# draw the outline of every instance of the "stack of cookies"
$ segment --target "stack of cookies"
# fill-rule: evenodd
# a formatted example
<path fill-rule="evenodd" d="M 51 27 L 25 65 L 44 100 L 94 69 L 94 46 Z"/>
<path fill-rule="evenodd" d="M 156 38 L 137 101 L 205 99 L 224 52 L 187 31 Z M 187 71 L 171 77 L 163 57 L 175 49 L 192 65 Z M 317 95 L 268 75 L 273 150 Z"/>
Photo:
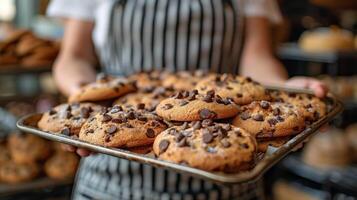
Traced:
<path fill-rule="evenodd" d="M 0 66 L 5 66 L 18 64 L 19 65 L 30 68 L 48 66 L 52 64 L 57 55 L 59 51 L 59 44 L 55 42 L 37 37 L 29 31 L 25 30 L 18 30 L 11 33 L 8 38 L 3 41 L 0 41 Z"/>
<path fill-rule="evenodd" d="M 12 133 L 5 141 L 0 144 L 0 182 L 11 183 L 18 183 L 30 181 L 40 176 L 43 170 L 48 177 L 60 180 L 65 180 L 72 179 L 75 175 L 79 161 L 77 156 L 75 154 L 63 151 L 61 148 L 51 148 L 54 146 L 58 146 L 58 143 L 53 145 L 48 141 L 33 135 L 21 133 Z"/>
<path fill-rule="evenodd" d="M 248 77 L 198 72 L 193 73 L 185 72 L 172 73 L 155 71 L 153 72 L 135 74 L 127 78 L 122 78 L 99 75 L 96 82 L 86 85 L 76 94 L 69 97 L 69 102 L 58 106 L 44 114 L 38 123 L 38 127 L 42 130 L 74 137 L 91 143 L 108 147 L 124 148 L 141 153 L 146 153 L 152 149 L 156 156 L 160 159 L 209 171 L 216 171 L 233 172 L 250 168 L 254 163 L 259 152 L 264 152 L 269 145 L 276 146 L 282 145 L 292 136 L 301 132 L 307 126 L 326 114 L 326 106 L 323 101 L 311 95 L 297 94 L 290 94 L 283 92 L 271 92 L 255 81 Z"/>

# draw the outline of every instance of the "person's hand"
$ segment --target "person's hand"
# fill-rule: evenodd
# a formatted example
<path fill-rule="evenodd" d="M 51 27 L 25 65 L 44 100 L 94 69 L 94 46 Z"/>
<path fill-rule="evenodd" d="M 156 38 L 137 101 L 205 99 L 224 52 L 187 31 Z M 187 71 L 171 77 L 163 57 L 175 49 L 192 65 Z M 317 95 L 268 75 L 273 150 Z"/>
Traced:
<path fill-rule="evenodd" d="M 62 148 L 67 151 L 72 152 L 76 152 L 79 156 L 84 157 L 86 157 L 94 154 L 94 152 L 88 150 L 83 148 L 77 148 L 77 147 L 65 144 L 62 144 Z"/>
<path fill-rule="evenodd" d="M 299 76 L 288 79 L 285 84 L 285 85 L 289 87 L 300 88 L 309 89 L 313 90 L 315 95 L 320 98 L 321 98 L 325 97 L 328 91 L 328 89 L 326 85 L 320 81 L 316 79 L 308 77 L 304 77 Z"/>

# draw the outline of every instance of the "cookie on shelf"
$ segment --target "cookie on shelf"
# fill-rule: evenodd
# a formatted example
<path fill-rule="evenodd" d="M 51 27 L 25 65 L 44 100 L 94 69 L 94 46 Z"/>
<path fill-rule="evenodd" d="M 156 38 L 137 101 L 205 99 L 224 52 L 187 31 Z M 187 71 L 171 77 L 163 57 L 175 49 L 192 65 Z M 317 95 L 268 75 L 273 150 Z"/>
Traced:
<path fill-rule="evenodd" d="M 51 178 L 59 180 L 64 180 L 73 179 L 75 176 L 79 162 L 79 158 L 74 153 L 64 152 L 57 152 L 45 162 L 44 168 L 45 174 Z"/>

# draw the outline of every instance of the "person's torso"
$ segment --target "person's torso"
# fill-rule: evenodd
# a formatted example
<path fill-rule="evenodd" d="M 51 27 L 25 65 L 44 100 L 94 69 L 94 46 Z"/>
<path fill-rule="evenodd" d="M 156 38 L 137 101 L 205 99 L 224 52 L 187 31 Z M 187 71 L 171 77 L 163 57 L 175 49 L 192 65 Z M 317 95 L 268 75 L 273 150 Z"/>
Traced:
<path fill-rule="evenodd" d="M 171 71 L 203 69 L 218 72 L 237 73 L 242 45 L 243 25 L 242 9 L 244 1 L 240 0 L 118 0 L 112 4 L 108 16 L 108 26 L 101 26 L 97 28 L 107 28 L 105 39 L 102 39 L 102 44 L 97 46 L 97 52 L 104 70 L 109 73 L 122 74 L 130 74 L 134 72 L 156 69 L 166 69 Z"/>

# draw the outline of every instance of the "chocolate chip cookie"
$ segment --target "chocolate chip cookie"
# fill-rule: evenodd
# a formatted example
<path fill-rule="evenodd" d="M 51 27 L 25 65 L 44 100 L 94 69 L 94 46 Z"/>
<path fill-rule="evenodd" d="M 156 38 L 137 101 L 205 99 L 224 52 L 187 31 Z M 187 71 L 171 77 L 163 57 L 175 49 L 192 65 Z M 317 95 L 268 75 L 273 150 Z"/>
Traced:
<path fill-rule="evenodd" d="M 191 90 L 195 87 L 198 82 L 202 80 L 205 76 L 210 76 L 211 74 L 206 73 L 202 71 L 197 71 L 193 73 L 186 71 L 180 71 L 174 74 L 170 74 L 166 75 L 161 84 L 165 87 L 169 87 L 173 88 L 178 91 L 185 90 Z"/>
<path fill-rule="evenodd" d="M 54 179 L 60 180 L 64 180 L 73 179 L 76 173 L 79 162 L 79 158 L 74 153 L 64 152 L 58 152 L 55 154 L 45 162 L 44 170 L 47 176 Z"/>
<path fill-rule="evenodd" d="M 235 116 L 239 112 L 239 108 L 231 99 L 223 98 L 218 95 L 216 95 L 214 91 L 209 91 L 205 94 L 198 94 L 198 90 L 194 90 L 189 92 L 190 91 L 177 92 L 175 95 L 160 102 L 156 109 L 157 114 L 162 117 L 166 120 L 173 121 L 196 121 L 206 119 L 220 119 L 229 118 Z"/>
<path fill-rule="evenodd" d="M 87 84 L 81 88 L 78 92 L 74 94 L 69 97 L 69 102 L 97 101 L 106 100 L 119 97 L 124 95 L 128 93 L 136 91 L 136 86 L 135 82 L 122 78 L 114 77 L 103 75 L 98 75 L 96 82 Z"/>
<path fill-rule="evenodd" d="M 17 183 L 29 181 L 33 179 L 39 175 L 40 170 L 38 165 L 33 163 L 19 164 L 12 162 L 6 162 L 8 163 L 1 164 L 0 167 L 0 180 L 7 183 Z"/>
<path fill-rule="evenodd" d="M 161 132 L 167 128 L 167 126 L 160 117 L 143 109 L 134 110 L 134 109 L 125 110 L 120 106 L 114 106 L 105 112 L 102 112 L 90 118 L 83 126 L 79 134 L 79 139 L 92 143 L 109 147 L 123 147 L 127 148 L 152 144 L 156 136 Z"/>
<path fill-rule="evenodd" d="M 174 92 L 175 91 L 171 88 L 157 87 L 150 90 L 143 90 L 139 92 L 135 93 L 131 93 L 117 99 L 113 104 L 114 105 L 118 105 L 136 107 L 146 107 L 144 108 L 151 111 L 155 110 L 156 106 L 161 102 L 161 100 L 165 99 L 171 96 Z"/>
<path fill-rule="evenodd" d="M 305 112 L 303 113 L 305 118 L 306 123 L 311 123 L 326 115 L 327 111 L 327 107 L 323 100 L 322 100 L 315 96 L 311 94 L 304 94 L 290 93 L 278 91 L 271 92 L 271 94 L 273 101 L 292 103 L 291 104 L 298 106 L 303 107 Z"/>
<path fill-rule="evenodd" d="M 46 159 L 50 155 L 51 151 L 50 147 L 49 142 L 37 136 L 29 134 L 19 133 L 14 133 L 9 136 L 8 141 L 8 148 L 10 152 L 12 158 L 15 163 L 19 163 L 23 164 L 32 163 L 38 161 L 42 161 Z"/>
<path fill-rule="evenodd" d="M 49 131 L 53 133 L 59 133 L 70 136 L 73 135 L 78 135 L 80 128 L 89 117 L 102 110 L 102 106 L 92 103 L 74 103 L 70 104 L 62 104 L 55 107 L 48 112 L 44 113 L 42 117 L 38 123 L 39 128 L 44 131 Z"/>
<path fill-rule="evenodd" d="M 211 119 L 206 119 L 207 120 L 193 122 L 189 125 L 185 124 L 179 127 L 172 127 L 161 133 L 155 140 L 153 147 L 154 152 L 158 157 L 160 159 L 180 164 L 184 164 L 193 167 L 209 171 L 216 171 L 235 172 L 241 170 L 249 169 L 252 165 L 254 159 L 256 155 L 257 147 L 255 138 L 249 133 L 243 129 L 235 127 L 229 124 L 214 123 Z"/>
<path fill-rule="evenodd" d="M 293 135 L 298 133 L 302 131 L 305 127 L 305 123 L 302 108 L 295 105 L 289 103 L 277 102 L 267 102 L 269 101 L 255 101 L 250 104 L 241 107 L 241 112 L 237 115 L 233 121 L 233 125 L 240 127 L 248 131 L 254 135 L 258 138 L 280 137 L 285 136 Z"/>
<path fill-rule="evenodd" d="M 257 82 L 248 77 L 236 76 L 226 74 L 220 75 L 210 76 L 201 81 L 197 84 L 196 88 L 200 93 L 204 93 L 213 89 L 216 93 L 218 95 L 225 98 L 229 98 L 233 99 L 236 104 L 241 105 L 248 104 L 255 100 L 268 100 L 269 96 L 266 91 L 264 87 Z"/>

